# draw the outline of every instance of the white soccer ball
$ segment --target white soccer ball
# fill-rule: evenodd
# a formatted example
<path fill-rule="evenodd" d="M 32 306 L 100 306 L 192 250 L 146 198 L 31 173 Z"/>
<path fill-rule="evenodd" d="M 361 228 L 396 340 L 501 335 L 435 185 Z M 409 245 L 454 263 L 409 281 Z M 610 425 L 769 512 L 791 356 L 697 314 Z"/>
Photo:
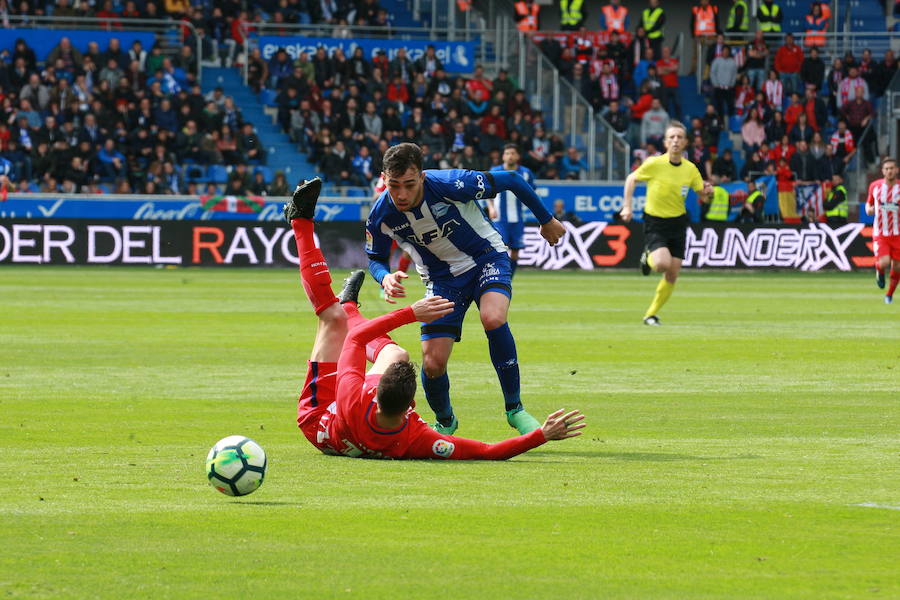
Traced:
<path fill-rule="evenodd" d="M 209 481 L 212 486 L 222 493 L 231 496 L 243 496 L 251 493 L 262 485 L 267 467 L 267 459 L 264 450 L 252 439 L 238 435 L 233 435 L 222 439 L 211 448 L 206 461 L 206 470 Z"/>

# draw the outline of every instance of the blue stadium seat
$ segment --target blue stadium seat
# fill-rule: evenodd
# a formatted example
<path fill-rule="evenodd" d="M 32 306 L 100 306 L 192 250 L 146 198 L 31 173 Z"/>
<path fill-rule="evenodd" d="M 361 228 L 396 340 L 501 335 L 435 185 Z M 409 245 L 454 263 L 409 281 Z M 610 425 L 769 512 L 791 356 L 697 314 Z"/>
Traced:
<path fill-rule="evenodd" d="M 352 187 L 346 189 L 345 196 L 349 198 L 356 198 L 365 197 L 368 195 L 366 190 L 363 188 Z"/>
<path fill-rule="evenodd" d="M 276 100 L 277 94 L 274 90 L 266 89 L 262 89 L 259 94 L 259 101 L 263 104 L 267 106 L 277 106 Z"/>
<path fill-rule="evenodd" d="M 197 164 L 184 165 L 183 169 L 185 181 L 190 182 L 205 182 L 209 180 L 207 176 L 207 170 L 205 166 Z"/>
<path fill-rule="evenodd" d="M 259 172 L 263 173 L 265 183 L 269 185 L 272 181 L 274 176 L 273 170 L 269 167 L 265 166 L 257 166 L 254 170 L 254 175 Z"/>
<path fill-rule="evenodd" d="M 228 176 L 228 170 L 222 165 L 211 165 L 207 172 L 207 177 L 209 181 L 219 184 L 227 182 Z"/>

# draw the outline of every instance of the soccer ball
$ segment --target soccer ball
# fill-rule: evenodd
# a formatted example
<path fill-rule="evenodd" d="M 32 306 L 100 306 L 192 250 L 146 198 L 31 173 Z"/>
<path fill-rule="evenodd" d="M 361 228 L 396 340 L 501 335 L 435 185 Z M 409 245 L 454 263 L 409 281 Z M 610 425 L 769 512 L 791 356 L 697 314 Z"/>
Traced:
<path fill-rule="evenodd" d="M 209 481 L 212 486 L 222 493 L 231 496 L 243 496 L 251 493 L 262 485 L 267 467 L 267 459 L 264 450 L 252 439 L 238 435 L 233 435 L 222 439 L 211 448 L 206 461 L 206 470 Z"/>

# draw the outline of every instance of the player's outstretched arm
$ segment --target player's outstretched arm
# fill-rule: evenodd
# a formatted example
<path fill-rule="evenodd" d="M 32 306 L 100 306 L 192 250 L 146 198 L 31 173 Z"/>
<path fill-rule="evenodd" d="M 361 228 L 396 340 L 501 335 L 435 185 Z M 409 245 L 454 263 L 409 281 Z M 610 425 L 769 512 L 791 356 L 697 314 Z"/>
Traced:
<path fill-rule="evenodd" d="M 454 436 L 441 435 L 425 426 L 426 432 L 411 458 L 439 458 L 461 460 L 506 460 L 539 446 L 551 440 L 559 440 L 577 436 L 581 434 L 579 430 L 585 427 L 584 416 L 577 410 L 566 413 L 563 408 L 549 415 L 542 427 L 529 433 L 492 444 Z"/>
<path fill-rule="evenodd" d="M 512 171 L 499 171 L 491 173 L 494 181 L 494 193 L 502 191 L 512 191 L 519 200 L 530 209 L 541 225 L 541 234 L 551 246 L 556 244 L 565 234 L 565 227 L 556 219 L 548 211 L 527 181 L 517 173 Z"/>

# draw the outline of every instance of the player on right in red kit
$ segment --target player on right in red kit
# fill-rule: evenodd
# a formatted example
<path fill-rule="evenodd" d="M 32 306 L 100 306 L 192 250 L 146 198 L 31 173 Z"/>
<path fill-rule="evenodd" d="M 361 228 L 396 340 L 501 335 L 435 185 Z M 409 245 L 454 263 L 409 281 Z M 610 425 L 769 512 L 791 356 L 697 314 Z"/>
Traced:
<path fill-rule="evenodd" d="M 408 354 L 387 336 L 388 332 L 402 325 L 417 322 L 430 322 L 452 312 L 454 303 L 439 296 L 430 297 L 369 321 L 359 313 L 357 299 L 365 274 L 363 270 L 352 272 L 339 296 L 333 294 L 329 270 L 321 252 L 314 244 L 313 217 L 322 181 L 316 178 L 299 186 L 284 211 L 293 231 L 297 245 L 302 285 L 320 321 L 309 361 L 306 380 L 298 402 L 298 425 L 309 441 L 322 452 L 353 457 L 409 459 L 507 459 L 550 441 L 579 436 L 584 417 L 577 411 L 556 411 L 549 416 L 543 426 L 529 433 L 494 444 L 437 433 L 413 410 L 418 374 L 409 361 Z M 373 363 L 372 368 L 365 373 L 367 359 Z"/>
<path fill-rule="evenodd" d="M 874 215 L 873 232 L 874 249 L 876 258 L 876 282 L 879 288 L 885 288 L 885 271 L 890 265 L 890 284 L 884 300 L 885 304 L 891 304 L 894 293 L 900 281 L 900 182 L 898 182 L 898 167 L 897 160 L 893 158 L 885 158 L 882 162 L 882 170 L 883 178 L 873 182 L 869 187 L 865 209 L 867 214 Z"/>

